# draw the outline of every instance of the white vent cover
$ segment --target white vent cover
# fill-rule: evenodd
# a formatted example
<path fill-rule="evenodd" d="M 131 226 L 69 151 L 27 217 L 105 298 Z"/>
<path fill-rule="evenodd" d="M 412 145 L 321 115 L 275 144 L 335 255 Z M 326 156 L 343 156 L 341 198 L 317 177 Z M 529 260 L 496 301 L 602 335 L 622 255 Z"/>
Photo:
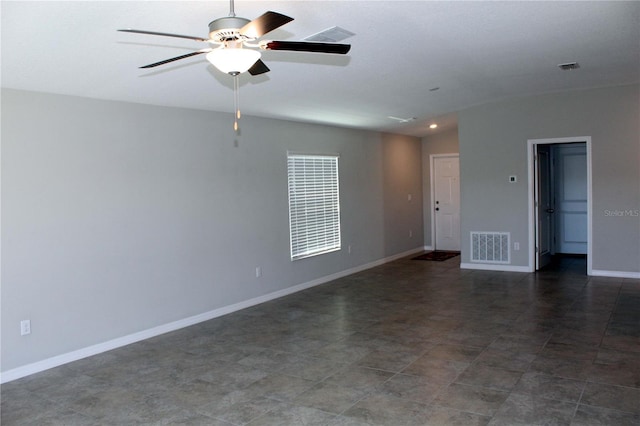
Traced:
<path fill-rule="evenodd" d="M 558 67 L 562 70 L 564 71 L 575 70 L 581 67 L 580 66 L 577 62 L 571 62 L 569 63 L 558 64 Z"/>
<path fill-rule="evenodd" d="M 510 263 L 510 233 L 498 232 L 471 232 L 471 261 L 481 263 Z"/>
<path fill-rule="evenodd" d="M 355 33 L 349 31 L 343 28 L 335 26 L 319 32 L 303 39 L 307 41 L 324 42 L 338 42 L 355 35 Z"/>

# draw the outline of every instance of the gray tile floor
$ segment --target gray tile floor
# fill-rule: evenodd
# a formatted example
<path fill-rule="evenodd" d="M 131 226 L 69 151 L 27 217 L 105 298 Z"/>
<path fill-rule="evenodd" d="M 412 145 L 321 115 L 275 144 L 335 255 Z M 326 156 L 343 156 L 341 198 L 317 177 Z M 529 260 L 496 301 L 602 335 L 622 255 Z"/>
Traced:
<path fill-rule="evenodd" d="M 2 386 L 2 425 L 130 425 L 135 424 L 254 425 L 640 425 L 640 280 L 586 277 L 584 259 L 564 259 L 548 270 L 532 274 L 459 270 L 459 257 L 443 262 L 400 260 L 274 301 L 184 329 L 24 378 Z"/>

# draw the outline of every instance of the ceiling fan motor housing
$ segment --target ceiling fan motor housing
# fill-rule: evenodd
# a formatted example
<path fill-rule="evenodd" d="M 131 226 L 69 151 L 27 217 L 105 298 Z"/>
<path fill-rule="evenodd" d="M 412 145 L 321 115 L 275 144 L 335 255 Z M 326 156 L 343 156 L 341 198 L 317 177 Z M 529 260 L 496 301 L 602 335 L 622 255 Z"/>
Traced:
<path fill-rule="evenodd" d="M 251 21 L 245 18 L 237 17 L 225 17 L 216 19 L 209 23 L 209 37 L 211 41 L 221 42 L 233 40 L 237 40 L 240 36 L 239 30 Z"/>

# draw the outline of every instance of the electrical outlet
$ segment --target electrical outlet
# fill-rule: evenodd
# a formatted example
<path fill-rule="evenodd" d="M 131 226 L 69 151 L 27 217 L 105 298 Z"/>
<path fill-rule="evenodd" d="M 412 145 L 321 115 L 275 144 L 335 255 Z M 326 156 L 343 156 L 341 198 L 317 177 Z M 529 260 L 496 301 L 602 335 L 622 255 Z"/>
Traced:
<path fill-rule="evenodd" d="M 348 254 L 351 254 L 352 250 L 352 249 L 351 245 L 348 245 Z"/>
<path fill-rule="evenodd" d="M 519 242 L 514 242 L 513 247 L 514 251 L 518 251 L 520 250 L 520 246 Z"/>
<path fill-rule="evenodd" d="M 412 238 L 413 234 L 412 230 L 409 230 L 409 238 Z"/>
<path fill-rule="evenodd" d="M 22 320 L 20 323 L 20 328 L 21 334 L 22 336 L 27 335 L 29 335 L 31 332 L 31 327 L 30 320 Z"/>
<path fill-rule="evenodd" d="M 262 275 L 261 266 L 260 268 L 259 266 L 255 268 L 255 274 L 256 278 L 260 278 Z"/>

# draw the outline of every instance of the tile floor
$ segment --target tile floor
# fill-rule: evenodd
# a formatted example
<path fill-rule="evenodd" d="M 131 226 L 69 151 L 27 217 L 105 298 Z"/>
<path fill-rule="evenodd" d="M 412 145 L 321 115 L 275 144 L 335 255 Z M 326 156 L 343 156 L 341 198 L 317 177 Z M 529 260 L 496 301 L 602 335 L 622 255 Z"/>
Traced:
<path fill-rule="evenodd" d="M 400 260 L 274 301 L 184 329 L 17 380 L 2 386 L 2 425 L 271 425 L 640 425 L 640 280 L 586 277 L 584 259 L 565 259 L 536 274 L 459 270 L 459 257 L 443 262 Z"/>

